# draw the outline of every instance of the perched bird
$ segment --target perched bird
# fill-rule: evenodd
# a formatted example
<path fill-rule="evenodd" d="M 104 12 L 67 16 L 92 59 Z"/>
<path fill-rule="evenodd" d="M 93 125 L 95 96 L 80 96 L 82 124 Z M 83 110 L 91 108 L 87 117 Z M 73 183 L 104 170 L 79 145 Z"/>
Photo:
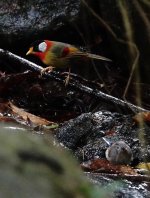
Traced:
<path fill-rule="evenodd" d="M 118 164 L 129 164 L 132 158 L 132 152 L 130 147 L 123 141 L 118 141 L 116 142 L 107 148 L 107 149 L 105 153 L 107 160 L 111 162 L 111 163 Z"/>
<path fill-rule="evenodd" d="M 67 77 L 65 80 L 65 84 L 67 85 L 69 81 L 70 77 L 70 69 L 72 65 L 73 60 L 80 59 L 84 58 L 97 59 L 105 61 L 111 61 L 111 60 L 102 56 L 97 55 L 86 52 L 83 52 L 81 51 L 77 48 L 72 45 L 60 42 L 47 40 L 38 40 L 31 44 L 31 46 L 26 54 L 27 55 L 32 54 L 38 57 L 44 64 L 48 66 L 41 71 L 41 73 L 43 73 L 47 71 L 51 71 L 55 68 L 69 68 L 69 72 Z"/>

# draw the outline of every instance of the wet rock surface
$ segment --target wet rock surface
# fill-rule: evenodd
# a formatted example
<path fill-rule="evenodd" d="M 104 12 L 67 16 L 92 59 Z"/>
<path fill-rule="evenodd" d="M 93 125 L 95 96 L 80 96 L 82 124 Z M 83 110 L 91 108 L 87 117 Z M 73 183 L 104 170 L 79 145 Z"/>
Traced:
<path fill-rule="evenodd" d="M 150 127 L 145 124 L 142 129 L 139 129 L 139 126 L 135 124 L 132 118 L 132 115 L 124 115 L 117 113 L 112 113 L 108 111 L 100 111 L 100 112 L 84 114 L 78 117 L 63 124 L 57 131 L 56 138 L 67 147 L 74 150 L 76 157 L 82 161 L 90 160 L 96 158 L 105 158 L 105 151 L 109 146 L 107 142 L 111 144 L 121 140 L 130 146 L 133 156 L 131 164 L 133 165 L 137 164 L 141 161 L 150 160 L 149 143 L 149 139 L 147 139 L 147 146 L 142 146 L 143 144 L 139 139 L 139 134 L 142 132 L 146 136 L 148 133 Z"/>
<path fill-rule="evenodd" d="M 112 183 L 114 183 L 113 188 L 116 190 L 112 193 L 108 194 L 108 197 L 121 198 L 119 197 L 128 198 L 148 198 L 150 195 L 150 190 L 149 192 L 150 184 L 150 183 L 145 181 L 146 182 L 137 181 L 135 182 L 126 180 L 126 179 L 119 180 L 118 183 L 115 183 L 113 179 L 105 176 L 99 175 L 101 174 L 91 173 L 86 173 L 86 175 L 91 181 L 92 182 L 96 185 L 100 187 L 109 188 L 108 192 L 111 190 L 112 186 L 111 187 Z M 119 188 L 118 190 L 117 186 L 118 184 Z"/>
<path fill-rule="evenodd" d="M 92 118 L 90 113 L 86 113 L 88 114 L 83 114 L 77 118 L 73 119 L 75 120 L 70 120 L 70 121 L 63 124 L 58 130 L 56 134 L 57 139 L 66 146 L 71 149 L 76 148 L 82 138 L 83 141 L 83 137 L 89 136 L 88 135 L 91 131 L 93 126 L 92 122 Z"/>
<path fill-rule="evenodd" d="M 66 25 L 70 21 L 74 21 L 79 14 L 80 6 L 80 0 L 74 1 L 76 0 L 67 1 L 65 0 L 61 1 L 49 0 L 51 1 L 43 0 L 39 0 L 31 1 L 33 0 L 22 1 L 14 0 L 16 1 L 6 0 L 8 1 L 1 0 L 0 3 L 0 39 L 1 41 L 0 46 L 4 48 L 11 46 L 14 44 L 19 45 L 19 42 L 25 43 L 30 41 L 33 37 L 35 41 L 38 36 L 43 34 L 48 36 L 52 33 Z"/>

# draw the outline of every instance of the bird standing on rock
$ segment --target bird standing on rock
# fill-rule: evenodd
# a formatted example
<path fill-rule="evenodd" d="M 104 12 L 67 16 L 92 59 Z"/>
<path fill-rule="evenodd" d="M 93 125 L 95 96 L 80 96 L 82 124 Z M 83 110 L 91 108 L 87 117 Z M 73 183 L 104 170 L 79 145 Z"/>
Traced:
<path fill-rule="evenodd" d="M 111 163 L 118 164 L 129 164 L 132 158 L 132 152 L 130 147 L 123 141 L 118 141 L 112 144 L 112 145 L 108 147 L 105 153 L 107 160 L 111 162 Z"/>
<path fill-rule="evenodd" d="M 27 55 L 32 54 L 38 57 L 44 64 L 48 66 L 41 71 L 41 73 L 45 73 L 47 71 L 51 71 L 55 68 L 69 68 L 69 72 L 67 77 L 65 80 L 65 85 L 67 85 L 69 81 L 70 77 L 70 70 L 72 63 L 73 60 L 79 59 L 79 60 L 83 58 L 97 59 L 105 61 L 111 61 L 111 60 L 102 56 L 80 51 L 80 50 L 72 45 L 65 43 L 55 41 L 45 40 L 38 40 L 31 44 L 31 46 L 26 54 Z"/>

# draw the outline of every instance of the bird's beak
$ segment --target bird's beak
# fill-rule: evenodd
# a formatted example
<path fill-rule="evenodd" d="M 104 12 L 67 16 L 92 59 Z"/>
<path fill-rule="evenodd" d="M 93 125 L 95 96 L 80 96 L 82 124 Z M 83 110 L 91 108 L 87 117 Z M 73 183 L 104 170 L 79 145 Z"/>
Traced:
<path fill-rule="evenodd" d="M 27 53 L 25 54 L 28 55 L 33 53 L 33 47 L 30 47 Z"/>

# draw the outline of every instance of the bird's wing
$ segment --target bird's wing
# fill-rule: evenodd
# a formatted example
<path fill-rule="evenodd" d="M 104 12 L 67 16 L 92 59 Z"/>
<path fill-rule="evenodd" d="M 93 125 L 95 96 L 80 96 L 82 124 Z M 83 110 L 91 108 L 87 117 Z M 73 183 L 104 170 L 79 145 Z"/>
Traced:
<path fill-rule="evenodd" d="M 71 45 L 65 43 L 59 42 L 55 42 L 53 46 L 52 46 L 50 50 L 51 50 L 52 53 L 55 54 L 56 57 L 59 58 L 66 58 L 70 56 L 71 54 L 77 52 L 75 51 L 79 51 L 77 48 Z"/>
<path fill-rule="evenodd" d="M 107 61 L 111 61 L 111 60 L 105 57 L 98 55 L 92 54 L 87 52 L 83 52 L 81 51 L 77 48 L 71 45 L 64 43 L 59 42 L 55 42 L 55 44 L 51 49 L 51 50 L 56 57 L 59 58 L 71 59 L 74 58 L 82 58 L 80 57 L 86 58 L 97 59 Z"/>

